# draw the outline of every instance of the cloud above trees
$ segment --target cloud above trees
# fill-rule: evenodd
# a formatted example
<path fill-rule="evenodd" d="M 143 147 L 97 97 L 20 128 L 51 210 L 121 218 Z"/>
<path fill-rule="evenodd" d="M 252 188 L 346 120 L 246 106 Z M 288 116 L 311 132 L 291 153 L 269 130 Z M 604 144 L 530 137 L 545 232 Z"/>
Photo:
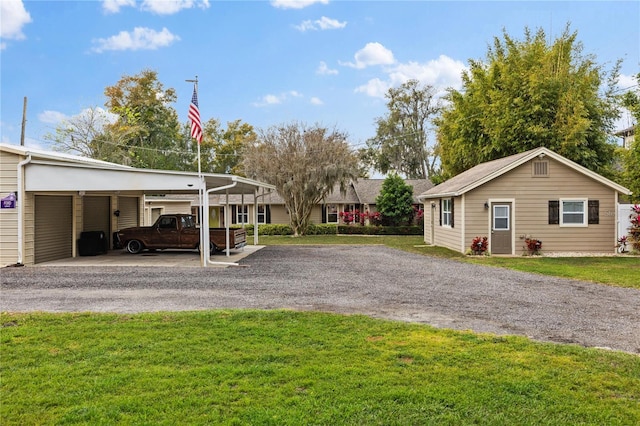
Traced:
<path fill-rule="evenodd" d="M 106 38 L 101 38 L 93 40 L 94 46 L 91 51 L 101 53 L 105 51 L 142 50 L 155 50 L 159 48 L 166 47 L 181 39 L 180 37 L 171 33 L 167 28 L 163 28 L 160 32 L 149 28 L 137 27 L 132 32 L 123 31 L 113 36 Z"/>
<path fill-rule="evenodd" d="M 203 9 L 207 9 L 210 5 L 209 0 L 143 0 L 140 4 L 140 10 L 160 15 L 169 15 L 174 14 L 184 9 L 188 9 L 196 7 Z M 119 13 L 123 7 L 136 7 L 136 0 L 103 0 L 102 5 L 104 13 L 111 14 Z"/>

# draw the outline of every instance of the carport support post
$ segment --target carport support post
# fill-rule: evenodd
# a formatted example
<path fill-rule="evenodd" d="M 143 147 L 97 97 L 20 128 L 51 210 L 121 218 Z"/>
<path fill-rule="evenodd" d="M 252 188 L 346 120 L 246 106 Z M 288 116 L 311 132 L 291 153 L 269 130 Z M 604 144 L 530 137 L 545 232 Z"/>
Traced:
<path fill-rule="evenodd" d="M 206 181 L 203 176 L 199 176 L 201 180 L 199 193 L 200 201 L 200 213 L 201 217 L 200 224 L 200 242 L 201 240 L 200 248 L 201 266 L 206 268 L 209 258 L 209 252 L 210 236 L 208 231 L 209 227 L 209 213 L 208 192 L 206 189 Z"/>
<path fill-rule="evenodd" d="M 257 246 L 258 244 L 258 189 L 257 187 L 254 191 L 254 216 L 253 220 L 254 226 L 254 245 Z M 266 216 L 266 212 L 265 210 L 265 214 Z"/>
<path fill-rule="evenodd" d="M 229 242 L 229 238 L 228 234 L 229 230 L 229 226 L 228 224 L 230 219 L 228 213 L 228 189 L 235 187 L 237 184 L 237 180 L 234 180 L 231 184 L 215 188 L 207 189 L 205 193 L 204 202 L 206 208 L 207 216 L 206 225 L 207 223 L 206 239 L 208 245 L 209 239 L 209 235 L 208 228 L 209 224 L 208 220 L 209 214 L 208 215 L 209 203 L 209 194 L 213 192 L 219 191 L 226 190 L 227 197 L 227 201 L 225 205 L 225 218 L 227 245 L 228 246 Z M 212 264 L 232 266 L 238 266 L 238 263 L 228 262 L 214 262 L 210 261 L 210 257 L 208 248 L 208 246 L 206 250 L 205 261 L 205 265 L 202 266 L 208 266 L 208 264 Z"/>

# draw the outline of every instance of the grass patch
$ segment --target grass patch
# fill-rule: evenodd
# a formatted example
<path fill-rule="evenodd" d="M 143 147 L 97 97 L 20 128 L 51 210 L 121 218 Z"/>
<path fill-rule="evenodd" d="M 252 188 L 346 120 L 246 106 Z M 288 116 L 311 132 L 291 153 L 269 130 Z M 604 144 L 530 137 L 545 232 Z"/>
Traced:
<path fill-rule="evenodd" d="M 588 281 L 615 286 L 640 289 L 640 257 L 583 257 L 549 258 L 533 256 L 508 258 L 491 256 L 482 258 L 469 257 L 465 260 L 474 263 L 508 268 L 521 271 Z"/>
<path fill-rule="evenodd" d="M 381 244 L 409 252 L 425 255 L 459 260 L 472 263 L 508 268 L 521 271 L 588 281 L 609 285 L 640 289 L 640 257 L 625 256 L 607 257 L 585 257 L 549 258 L 542 256 L 501 257 L 489 256 L 466 256 L 460 253 L 441 247 L 431 247 L 424 244 L 422 236 L 367 236 L 345 235 L 319 235 L 315 236 L 293 237 L 289 236 L 260 236 L 260 244 L 271 245 L 304 244 L 310 245 L 317 244 Z"/>
<path fill-rule="evenodd" d="M 503 337 L 435 329 L 428 326 L 332 314 L 283 311 L 204 311 L 126 315 L 104 314 L 1 314 L 0 368 L 2 400 L 0 416 L 3 425 L 44 424 L 262 424 L 285 425 L 312 424 L 546 424 L 635 424 L 640 416 L 640 356 L 568 345 L 535 343 L 521 337 Z"/>

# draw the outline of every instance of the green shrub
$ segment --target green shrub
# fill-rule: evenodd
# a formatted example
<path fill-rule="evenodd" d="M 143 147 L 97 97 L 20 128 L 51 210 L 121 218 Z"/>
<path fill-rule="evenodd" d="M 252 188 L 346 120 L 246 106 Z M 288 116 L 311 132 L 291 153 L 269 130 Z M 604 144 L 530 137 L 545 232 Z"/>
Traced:
<path fill-rule="evenodd" d="M 292 235 L 293 233 L 291 228 L 289 225 L 279 224 L 260 224 L 258 229 L 259 235 Z M 248 236 L 254 236 L 254 224 L 245 224 L 244 228 L 246 231 Z M 242 228 L 242 225 L 232 225 L 229 229 L 237 229 Z"/>
<path fill-rule="evenodd" d="M 333 235 L 337 234 L 354 235 L 422 235 L 423 231 L 422 227 L 413 225 L 411 226 L 356 226 L 329 224 L 311 224 L 308 229 L 306 235 Z M 284 235 L 293 235 L 293 231 L 289 225 L 281 224 L 260 224 L 258 230 L 260 235 L 267 235 L 271 236 Z M 254 235 L 254 224 L 245 224 L 244 227 L 249 237 Z M 232 225 L 229 229 L 240 229 L 242 225 Z"/>
<path fill-rule="evenodd" d="M 423 235 L 423 229 L 419 226 L 412 225 L 410 226 L 358 226 L 338 225 L 338 234 L 355 235 Z"/>
<path fill-rule="evenodd" d="M 332 224 L 311 224 L 307 230 L 306 235 L 335 235 L 337 232 L 338 225 Z"/>
<path fill-rule="evenodd" d="M 259 230 L 258 228 L 259 235 L 293 235 L 293 231 L 289 224 L 264 224 L 259 226 Z"/>

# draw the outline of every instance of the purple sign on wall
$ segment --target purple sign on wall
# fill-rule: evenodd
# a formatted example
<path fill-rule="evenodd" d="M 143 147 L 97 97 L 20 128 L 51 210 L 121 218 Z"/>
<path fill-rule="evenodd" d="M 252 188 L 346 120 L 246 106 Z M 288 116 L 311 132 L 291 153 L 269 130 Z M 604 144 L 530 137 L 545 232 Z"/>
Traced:
<path fill-rule="evenodd" d="M 7 197 L 2 198 L 0 201 L 0 207 L 3 209 L 11 209 L 15 208 L 16 201 L 16 197 L 14 193 L 10 193 Z"/>

